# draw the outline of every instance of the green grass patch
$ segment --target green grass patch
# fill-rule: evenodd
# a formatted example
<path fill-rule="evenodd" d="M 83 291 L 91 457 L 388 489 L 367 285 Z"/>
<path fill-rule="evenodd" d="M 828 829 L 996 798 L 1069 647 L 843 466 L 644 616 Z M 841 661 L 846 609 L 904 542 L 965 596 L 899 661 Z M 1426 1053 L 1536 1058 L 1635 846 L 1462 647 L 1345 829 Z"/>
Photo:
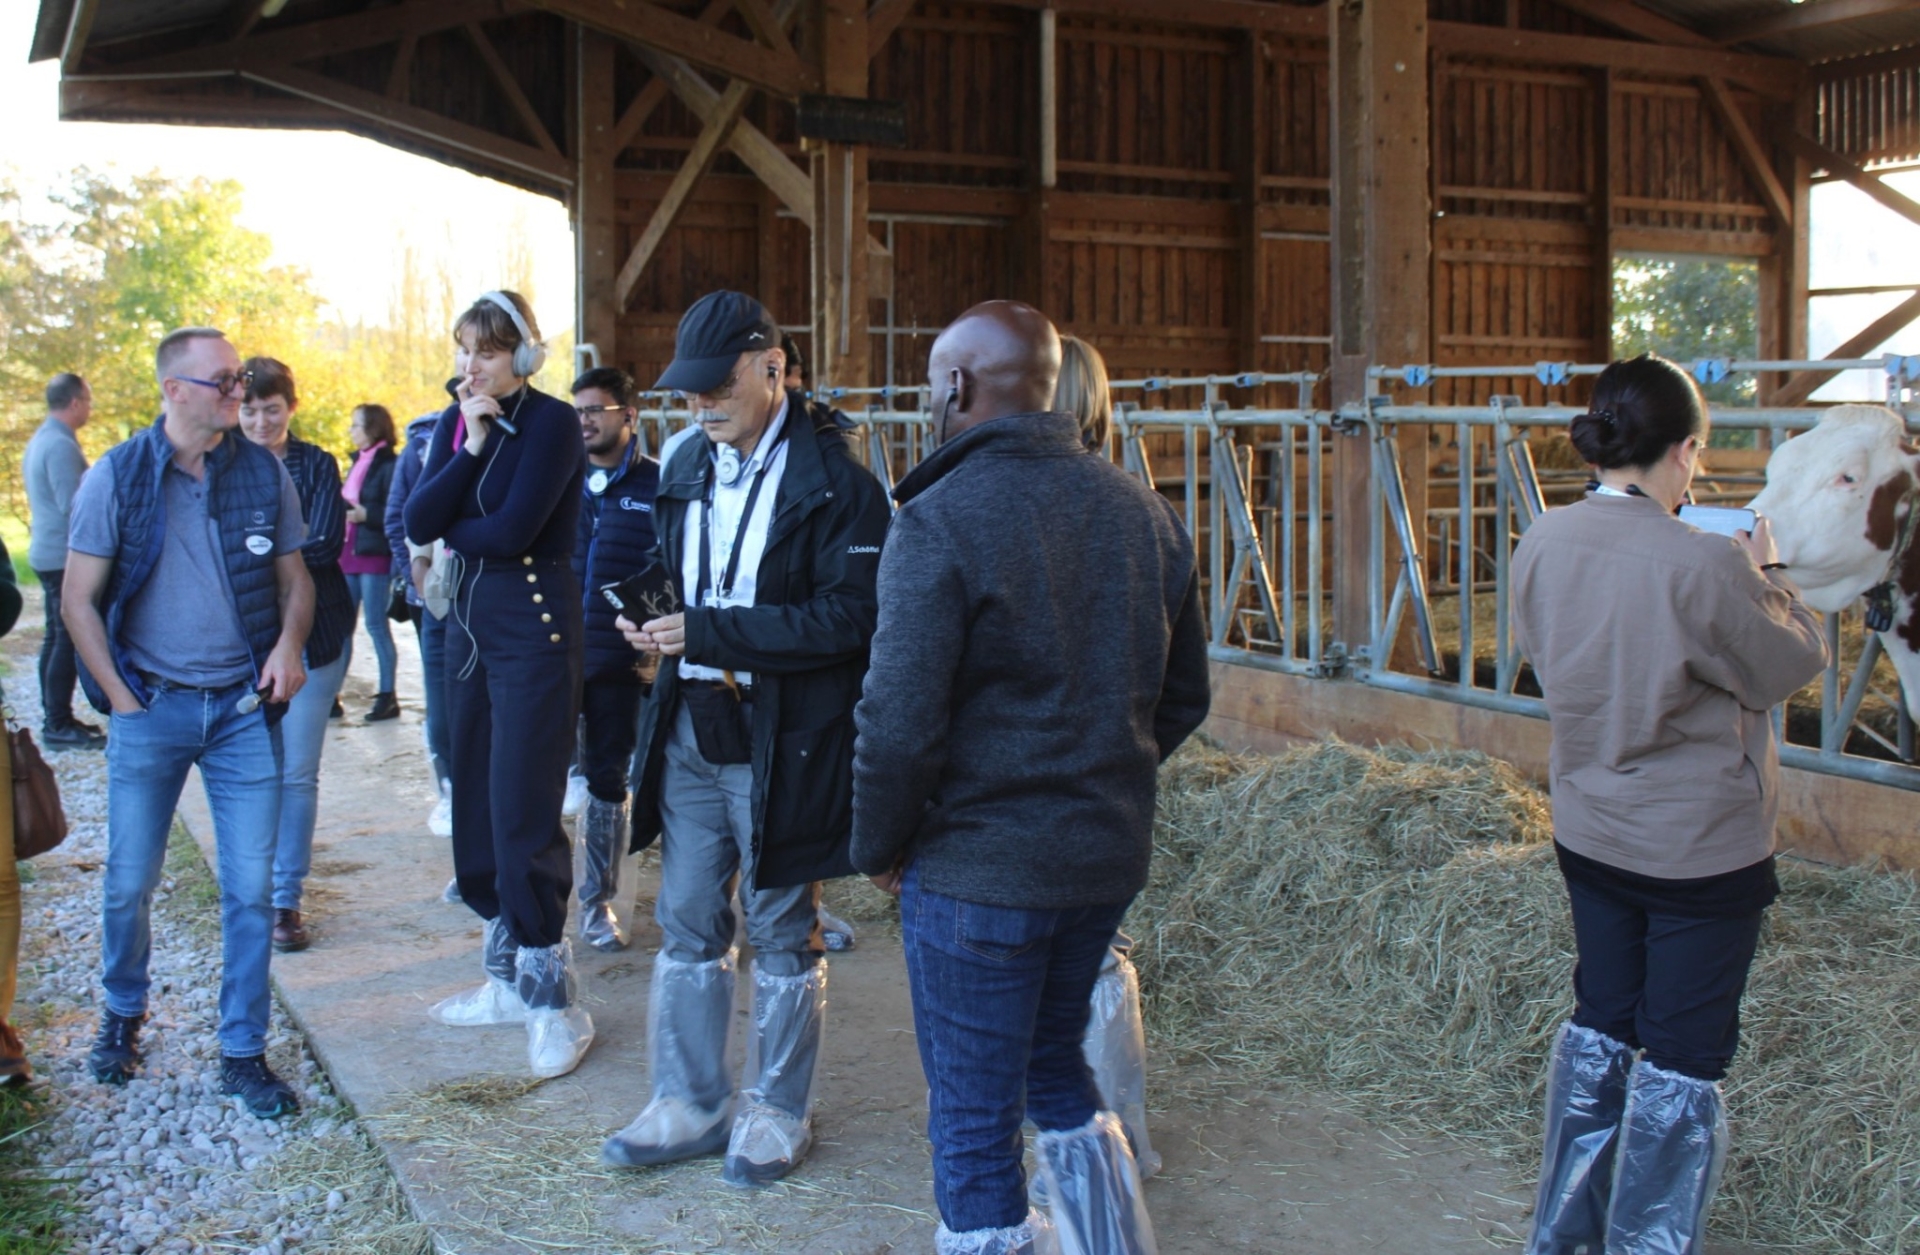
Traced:
<path fill-rule="evenodd" d="M 218 883 L 187 826 L 176 816 L 170 833 L 165 863 L 165 875 L 174 883 L 168 906 L 176 919 L 190 929 L 199 940 L 218 944 L 219 938 L 221 903 Z"/>
<path fill-rule="evenodd" d="M 27 1143 L 32 1132 L 48 1117 L 50 1100 L 41 1092 L 29 1089 L 0 1090 L 0 1255 L 53 1255 L 68 1246 L 61 1230 L 72 1212 L 69 1204 L 57 1191 L 58 1183 L 40 1174 Z"/>

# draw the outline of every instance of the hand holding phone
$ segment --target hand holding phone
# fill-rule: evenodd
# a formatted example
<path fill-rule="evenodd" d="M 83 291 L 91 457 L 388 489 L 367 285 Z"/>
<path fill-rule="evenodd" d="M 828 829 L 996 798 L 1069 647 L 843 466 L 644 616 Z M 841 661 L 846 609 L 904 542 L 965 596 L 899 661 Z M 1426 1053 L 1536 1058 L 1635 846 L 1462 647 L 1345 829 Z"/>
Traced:
<path fill-rule="evenodd" d="M 1752 509 L 1693 505 L 1685 504 L 1680 507 L 1678 516 L 1682 521 L 1702 530 L 1733 537 L 1743 532 L 1751 533 L 1756 525 L 1757 515 Z"/>
<path fill-rule="evenodd" d="M 614 608 L 636 625 L 679 612 L 680 604 L 675 581 L 669 570 L 656 561 L 639 571 L 616 583 L 602 586 L 600 592 Z"/>

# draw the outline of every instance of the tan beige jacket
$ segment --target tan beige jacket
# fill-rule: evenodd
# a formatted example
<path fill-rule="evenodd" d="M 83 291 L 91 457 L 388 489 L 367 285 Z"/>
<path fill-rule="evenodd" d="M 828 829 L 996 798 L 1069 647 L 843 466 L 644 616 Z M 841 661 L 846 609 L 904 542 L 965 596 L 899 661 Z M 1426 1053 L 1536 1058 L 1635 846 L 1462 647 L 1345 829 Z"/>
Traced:
<path fill-rule="evenodd" d="M 1515 638 L 1540 678 L 1552 725 L 1550 774 L 1556 839 L 1579 854 L 1631 871 L 1664 878 L 1699 878 L 1749 866 L 1773 851 L 1780 776 L 1769 710 L 1814 678 L 1826 663 L 1822 623 L 1780 571 L 1761 573 L 1735 541 L 1685 525 L 1649 498 L 1596 496 L 1546 513 L 1520 540 L 1511 571 Z"/>

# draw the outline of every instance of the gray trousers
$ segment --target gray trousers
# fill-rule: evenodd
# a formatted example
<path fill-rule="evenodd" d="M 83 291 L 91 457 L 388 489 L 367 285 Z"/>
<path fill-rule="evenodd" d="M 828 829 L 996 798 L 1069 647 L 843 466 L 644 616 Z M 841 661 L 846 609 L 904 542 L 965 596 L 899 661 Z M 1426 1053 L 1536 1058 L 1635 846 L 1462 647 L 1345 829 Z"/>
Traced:
<path fill-rule="evenodd" d="M 660 799 L 663 830 L 661 841 L 661 883 L 655 915 L 663 934 L 662 954 L 671 960 L 688 963 L 712 962 L 722 957 L 734 942 L 736 919 L 732 904 L 736 877 L 751 885 L 753 834 L 751 810 L 752 766 L 711 764 L 699 754 L 687 708 L 677 707 L 665 747 Z M 747 936 L 761 971 L 776 976 L 798 976 L 820 961 L 824 949 L 816 933 L 818 885 L 810 884 L 770 890 L 741 889 Z"/>

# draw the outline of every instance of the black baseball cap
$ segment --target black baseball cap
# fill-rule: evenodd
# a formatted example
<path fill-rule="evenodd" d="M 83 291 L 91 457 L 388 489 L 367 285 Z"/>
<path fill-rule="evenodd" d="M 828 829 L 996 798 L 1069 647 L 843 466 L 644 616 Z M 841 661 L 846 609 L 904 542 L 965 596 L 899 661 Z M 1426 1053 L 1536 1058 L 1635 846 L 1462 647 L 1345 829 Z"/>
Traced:
<path fill-rule="evenodd" d="M 780 330 L 762 303 L 740 292 L 722 290 L 704 296 L 685 312 L 676 332 L 675 356 L 654 387 L 692 394 L 710 392 L 722 385 L 742 352 L 755 352 L 780 346 Z"/>

